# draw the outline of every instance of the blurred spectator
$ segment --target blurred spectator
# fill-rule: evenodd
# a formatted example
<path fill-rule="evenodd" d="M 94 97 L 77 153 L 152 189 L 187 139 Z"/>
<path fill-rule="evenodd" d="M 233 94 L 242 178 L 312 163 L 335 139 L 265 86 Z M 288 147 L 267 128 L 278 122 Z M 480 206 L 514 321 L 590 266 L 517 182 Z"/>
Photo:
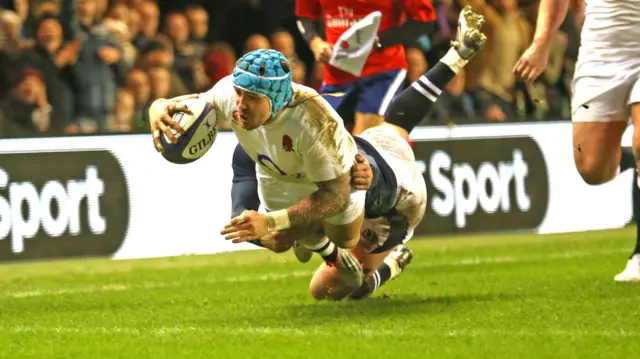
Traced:
<path fill-rule="evenodd" d="M 21 21 L 25 21 L 28 16 L 30 6 L 30 2 L 36 2 L 33 0 L 0 0 L 0 10 L 4 9 L 6 10 L 10 10 L 16 13 L 19 17 Z"/>
<path fill-rule="evenodd" d="M 324 64 L 319 61 L 314 61 L 313 64 L 312 70 L 308 77 L 308 83 L 307 81 L 308 86 L 318 91 L 319 91 L 322 86 L 323 82 L 324 70 Z"/>
<path fill-rule="evenodd" d="M 293 81 L 302 84 L 306 84 L 307 69 L 306 64 L 299 60 L 296 52 L 295 41 L 291 33 L 283 29 L 279 29 L 273 32 L 268 40 L 272 48 L 281 52 L 289 59 L 293 66 Z M 266 42 L 265 44 L 262 46 L 266 46 Z"/>
<path fill-rule="evenodd" d="M 150 84 L 150 99 L 151 101 L 162 98 L 170 98 L 178 96 L 183 94 L 171 93 L 171 75 L 168 69 L 162 66 L 155 66 L 147 70 L 148 75 Z"/>
<path fill-rule="evenodd" d="M 269 41 L 265 36 L 258 34 L 254 34 L 249 36 L 245 42 L 245 45 L 243 49 L 243 54 L 256 50 L 261 49 L 270 49 L 271 45 Z"/>
<path fill-rule="evenodd" d="M 157 34 L 160 21 L 160 14 L 158 6 L 154 1 L 146 0 L 140 3 L 138 7 L 138 12 L 140 16 L 140 32 L 135 36 L 134 45 L 139 49 L 145 48 L 150 41 L 154 40 Z"/>
<path fill-rule="evenodd" d="M 185 94 L 189 92 L 188 88 L 185 86 L 184 82 L 174 69 L 174 57 L 172 47 L 169 40 L 164 41 L 162 36 L 158 38 L 150 43 L 140 52 L 136 68 L 147 69 L 157 66 L 161 66 L 167 69 L 171 73 L 170 93 Z"/>
<path fill-rule="evenodd" d="M 295 41 L 292 35 L 288 31 L 284 30 L 278 30 L 271 35 L 269 41 L 272 48 L 282 53 L 292 62 L 296 57 Z"/>
<path fill-rule="evenodd" d="M 458 18 L 462 7 L 460 2 L 453 0 L 435 0 L 434 4 L 437 16 L 436 15 L 436 20 L 438 31 L 430 37 L 430 48 L 427 52 L 427 56 L 426 57 L 427 63 L 436 63 L 440 58 L 450 47 L 451 41 L 454 39 L 457 29 Z"/>
<path fill-rule="evenodd" d="M 306 76 L 307 76 L 305 63 L 300 61 L 294 61 L 293 64 L 293 71 L 292 78 L 293 82 L 301 84 L 306 84 Z"/>
<path fill-rule="evenodd" d="M 203 56 L 202 49 L 196 44 L 190 42 L 190 29 L 187 17 L 183 12 L 174 12 L 167 15 L 164 25 L 164 33 L 170 40 L 173 47 L 174 59 L 174 69 L 186 85 L 190 92 L 199 92 L 202 81 L 203 68 L 195 68 L 195 61 Z"/>
<path fill-rule="evenodd" d="M 451 123 L 469 123 L 476 122 L 477 118 L 475 110 L 475 105 L 472 96 L 465 92 L 466 73 L 462 68 L 448 84 L 434 106 L 433 112 L 423 124 L 442 125 L 447 125 Z"/>
<path fill-rule="evenodd" d="M 212 84 L 216 83 L 221 79 L 231 74 L 235 66 L 236 58 L 235 52 L 231 46 L 222 42 L 215 42 L 210 48 L 205 58 L 205 71 Z"/>
<path fill-rule="evenodd" d="M 124 3 L 120 2 L 114 4 L 109 8 L 104 17 L 106 18 L 118 20 L 122 22 L 126 25 L 128 24 L 131 11 L 136 11 L 130 8 Z"/>
<path fill-rule="evenodd" d="M 5 25 L 6 36 L 7 36 L 13 40 L 15 40 L 19 48 L 27 48 L 34 45 L 33 39 L 23 38 L 22 34 L 23 26 L 23 21 L 17 13 L 13 11 L 7 10 L 0 10 L 0 19 Z"/>
<path fill-rule="evenodd" d="M 24 53 L 18 40 L 14 35 L 15 34 L 11 27 L 11 19 L 13 15 L 3 18 L 2 13 L 11 11 L 7 10 L 0 10 L 0 100 L 9 94 L 22 80 L 22 75 L 25 68 Z"/>
<path fill-rule="evenodd" d="M 407 82 L 411 83 L 415 81 L 426 72 L 428 68 L 428 64 L 425 57 L 423 53 L 420 49 L 412 48 L 407 48 L 405 53 L 408 66 L 407 78 Z"/>
<path fill-rule="evenodd" d="M 192 5 L 187 7 L 185 12 L 188 19 L 190 30 L 190 40 L 193 42 L 198 44 L 204 48 L 206 38 L 208 34 L 209 28 L 209 17 L 207 12 L 202 6 Z"/>
<path fill-rule="evenodd" d="M 134 96 L 129 90 L 120 90 L 117 94 L 116 99 L 117 99 L 109 120 L 110 125 L 109 127 L 111 132 L 116 132 L 125 133 L 132 132 L 136 129 L 134 128 L 135 114 L 135 101 Z"/>
<path fill-rule="evenodd" d="M 298 47 L 306 38 L 297 32 L 294 0 L 257 0 L 222 2 L 214 5 L 172 4 L 170 13 L 161 12 L 167 5 L 152 0 L 0 0 L 0 136 L 38 136 L 108 131 L 122 133 L 148 130 L 147 107 L 155 99 L 205 91 L 222 78 L 232 73 L 239 52 L 271 47 L 282 52 L 291 60 L 294 81 L 320 90 L 326 65 L 312 59 L 314 53 L 306 46 Z M 569 117 L 570 84 L 579 48 L 580 30 L 584 16 L 584 0 L 572 0 L 569 12 L 554 43 L 546 72 L 533 84 L 517 83 L 511 71 L 514 62 L 530 40 L 540 0 L 433 0 L 438 31 L 433 35 L 401 40 L 407 65 L 407 82 L 413 82 L 448 49 L 455 34 L 459 13 L 463 5 L 470 4 L 488 20 L 484 28 L 489 40 L 483 51 L 446 87 L 431 116 L 423 121 L 423 125 L 439 125 L 493 121 L 565 119 Z M 403 16 L 395 28 L 404 27 L 408 17 Z M 228 123 L 220 123 L 220 128 L 228 128 Z M 317 36 L 324 36 L 321 27 Z"/>
<path fill-rule="evenodd" d="M 60 6 L 58 1 L 54 0 L 42 0 L 34 9 L 33 14 L 37 19 L 45 15 L 49 15 L 60 16 Z"/>
<path fill-rule="evenodd" d="M 107 10 L 109 6 L 109 0 L 94 0 L 95 2 L 95 15 L 96 19 L 103 19 L 106 14 Z"/>
<path fill-rule="evenodd" d="M 130 7 L 129 15 L 128 20 L 126 23 L 128 29 L 130 40 L 129 40 L 135 47 L 135 40 L 139 34 L 141 29 L 141 16 L 138 10 L 134 7 Z"/>
<path fill-rule="evenodd" d="M 106 28 L 97 16 L 99 2 L 95 0 L 78 0 L 77 16 L 81 26 L 80 36 L 81 42 L 78 58 L 72 69 L 76 72 L 77 85 L 76 98 L 76 118 L 82 128 L 91 129 L 96 128 L 100 130 L 106 128 L 108 117 L 115 102 L 115 96 L 118 87 L 124 84 L 127 69 L 122 50 L 117 43 L 109 34 Z"/>
<path fill-rule="evenodd" d="M 464 0 L 471 5 L 475 11 L 485 16 L 486 22 L 483 29 L 488 39 L 484 48 L 467 66 L 467 89 L 473 96 L 479 111 L 486 120 L 496 122 L 521 120 L 517 106 L 516 79 L 513 69 L 518 58 L 530 41 L 532 34 L 531 26 L 520 14 L 517 7 L 517 0 L 494 0 L 490 4 L 482 0 Z"/>
<path fill-rule="evenodd" d="M 72 122 L 74 115 L 75 100 L 73 91 L 76 81 L 72 67 L 78 58 L 80 47 L 80 41 L 75 41 L 63 47 L 63 38 L 62 27 L 57 18 L 50 16 L 43 16 L 37 28 L 36 46 L 27 52 L 25 57 L 29 65 L 43 74 L 47 97 L 52 107 L 51 120 L 51 130 L 55 133 L 62 133 Z"/>
<path fill-rule="evenodd" d="M 117 44 L 117 46 L 121 49 L 123 62 L 130 68 L 135 64 L 137 57 L 137 50 L 133 44 L 131 43 L 132 37 L 125 22 L 111 18 L 106 18 L 103 23 L 107 33 Z"/>
<path fill-rule="evenodd" d="M 151 94 L 149 75 L 140 69 L 133 69 L 129 74 L 126 89 L 132 92 L 134 99 L 134 122 L 136 129 L 148 129 L 148 110 L 149 106 L 152 101 Z"/>
<path fill-rule="evenodd" d="M 0 102 L 0 113 L 1 135 L 4 137 L 29 137 L 38 135 L 48 130 L 50 125 L 50 117 L 51 107 L 47 100 L 46 91 L 42 74 L 32 69 L 28 69 L 20 74 L 20 79 L 18 85 L 5 97 Z"/>
<path fill-rule="evenodd" d="M 194 90 L 191 92 L 205 92 L 210 89 L 213 84 L 210 80 L 206 72 L 205 63 L 201 56 L 194 60 L 192 64 L 193 88 Z"/>
<path fill-rule="evenodd" d="M 61 9 L 59 2 L 55 0 L 43 0 L 39 1 L 31 1 L 31 8 L 28 16 L 24 23 L 23 36 L 30 38 L 35 38 L 37 35 L 37 28 L 41 20 L 45 17 L 60 17 Z"/>

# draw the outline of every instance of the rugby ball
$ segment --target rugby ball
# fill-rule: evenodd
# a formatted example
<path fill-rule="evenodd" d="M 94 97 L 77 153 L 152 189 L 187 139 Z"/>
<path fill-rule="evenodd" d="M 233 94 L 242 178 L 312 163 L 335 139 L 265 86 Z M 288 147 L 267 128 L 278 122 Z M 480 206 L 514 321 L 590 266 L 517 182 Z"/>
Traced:
<path fill-rule="evenodd" d="M 201 157 L 208 151 L 215 140 L 218 132 L 217 121 L 217 115 L 213 105 L 203 99 L 197 98 L 183 100 L 176 106 L 180 107 L 185 106 L 190 112 L 177 112 L 173 115 L 173 119 L 183 127 L 185 133 L 181 134 L 171 128 L 171 132 L 177 137 L 177 143 L 171 143 L 168 137 L 164 133 L 159 137 L 164 148 L 163 157 L 170 162 L 177 164 L 185 164 L 193 162 Z"/>

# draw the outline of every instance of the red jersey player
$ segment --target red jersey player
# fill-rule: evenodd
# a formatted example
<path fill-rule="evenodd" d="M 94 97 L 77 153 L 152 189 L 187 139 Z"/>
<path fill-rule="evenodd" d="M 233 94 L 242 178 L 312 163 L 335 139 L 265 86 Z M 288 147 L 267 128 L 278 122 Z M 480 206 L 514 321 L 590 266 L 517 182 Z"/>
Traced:
<path fill-rule="evenodd" d="M 325 97 L 340 114 L 347 123 L 354 121 L 353 133 L 357 134 L 372 126 L 378 125 L 383 122 L 385 112 L 392 99 L 402 90 L 407 68 L 404 45 L 413 43 L 421 36 L 435 29 L 435 13 L 430 0 L 296 0 L 296 9 L 297 23 L 303 37 L 309 44 L 317 60 L 324 63 L 323 85 L 319 93 L 332 93 L 337 95 Z M 332 54 L 332 48 L 342 34 L 354 24 L 375 10 L 381 12 L 382 16 L 375 48 L 369 55 L 360 78 L 327 64 Z M 326 40 L 321 37 L 316 24 L 318 20 L 323 20 Z"/>

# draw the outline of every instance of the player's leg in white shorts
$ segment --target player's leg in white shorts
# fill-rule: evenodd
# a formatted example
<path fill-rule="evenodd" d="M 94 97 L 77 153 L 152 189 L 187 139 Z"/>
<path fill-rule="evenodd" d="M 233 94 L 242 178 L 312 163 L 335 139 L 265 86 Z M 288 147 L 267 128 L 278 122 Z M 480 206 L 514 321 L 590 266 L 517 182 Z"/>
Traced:
<path fill-rule="evenodd" d="M 325 261 L 326 265 L 330 266 L 340 276 L 346 295 L 361 287 L 363 276 L 361 265 L 349 250 L 339 247 L 334 243 L 330 241 L 330 234 L 326 232 L 326 223 L 309 223 L 309 226 L 295 233 L 300 237 L 295 239 L 307 249 L 320 255 Z M 260 201 L 264 207 L 274 211 L 288 208 L 311 194 L 315 191 L 315 187 L 293 183 L 285 183 L 271 177 L 258 175 Z M 363 216 L 366 191 L 352 191 L 349 204 L 346 210 L 339 214 L 328 219 L 337 226 L 343 223 L 349 224 Z"/>
<path fill-rule="evenodd" d="M 640 102 L 640 90 L 638 82 L 639 70 L 623 70 L 617 78 L 581 75 L 574 80 L 572 100 L 573 146 L 575 166 L 586 183 L 594 185 L 605 183 L 614 178 L 617 173 L 621 154 L 620 149 L 621 138 L 628 125 L 632 112 L 632 104 Z"/>
<path fill-rule="evenodd" d="M 325 219 L 322 224 L 327 237 L 339 247 L 344 248 L 350 248 L 354 247 L 359 239 L 359 235 L 361 225 L 364 218 L 364 208 L 366 195 L 366 191 L 360 190 L 352 190 L 349 204 L 344 211 L 331 217 Z M 275 178 L 260 173 L 258 177 L 260 199 L 264 206 L 274 211 L 287 208 L 312 194 L 317 189 L 313 186 L 302 184 L 283 182 Z M 351 231 L 356 233 L 348 236 L 343 235 Z M 343 230 L 346 226 L 348 230 Z M 347 227 L 353 227 L 353 230 Z"/>

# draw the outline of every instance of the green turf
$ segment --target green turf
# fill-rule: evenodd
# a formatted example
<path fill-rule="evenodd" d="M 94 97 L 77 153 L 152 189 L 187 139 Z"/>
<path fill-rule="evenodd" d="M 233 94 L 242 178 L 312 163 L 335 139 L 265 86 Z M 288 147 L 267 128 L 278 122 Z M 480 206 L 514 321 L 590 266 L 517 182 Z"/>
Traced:
<path fill-rule="evenodd" d="M 307 294 L 308 279 L 319 261 L 304 265 L 297 263 L 291 254 L 275 255 L 260 250 L 216 255 L 124 261 L 82 260 L 0 265 L 0 358 L 301 358 L 634 358 L 640 350 L 640 286 L 613 283 L 612 277 L 622 269 L 632 245 L 635 227 L 621 230 L 544 236 L 514 235 L 466 237 L 411 241 L 416 256 L 408 270 L 369 299 L 361 302 L 316 303 Z"/>

